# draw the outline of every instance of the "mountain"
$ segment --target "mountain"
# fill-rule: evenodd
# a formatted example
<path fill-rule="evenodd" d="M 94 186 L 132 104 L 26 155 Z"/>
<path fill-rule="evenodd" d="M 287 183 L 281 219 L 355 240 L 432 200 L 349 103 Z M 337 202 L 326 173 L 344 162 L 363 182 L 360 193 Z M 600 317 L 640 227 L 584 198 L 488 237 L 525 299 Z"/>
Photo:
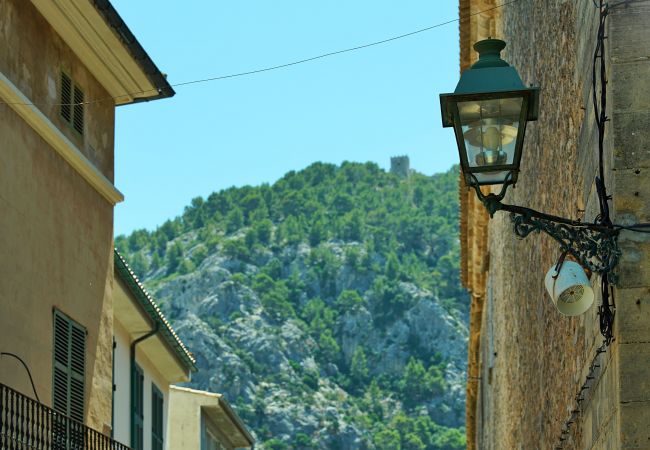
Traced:
<path fill-rule="evenodd" d="M 429 177 L 415 172 L 401 176 L 381 170 L 376 164 L 345 163 L 339 166 L 318 162 L 299 172 L 291 171 L 273 185 L 234 187 L 192 201 L 181 216 L 166 222 L 155 231 L 140 230 L 115 238 L 116 245 L 154 295 L 179 334 L 194 353 L 200 369 L 189 386 L 224 393 L 258 440 L 258 449 L 310 449 L 453 450 L 465 448 L 464 415 L 468 296 L 459 283 L 457 167 Z"/>

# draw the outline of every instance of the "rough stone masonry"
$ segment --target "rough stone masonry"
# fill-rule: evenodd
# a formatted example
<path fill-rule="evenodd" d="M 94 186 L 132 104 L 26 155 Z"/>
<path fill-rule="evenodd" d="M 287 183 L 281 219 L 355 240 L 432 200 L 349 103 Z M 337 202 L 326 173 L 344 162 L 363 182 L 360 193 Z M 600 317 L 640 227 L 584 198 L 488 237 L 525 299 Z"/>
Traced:
<path fill-rule="evenodd" d="M 586 376 L 597 347 L 601 344 L 596 304 L 580 317 L 565 318 L 556 311 L 543 287 L 543 276 L 559 255 L 558 245 L 544 234 L 534 234 L 522 241 L 515 238 L 508 214 L 498 213 L 488 221 L 473 192 L 460 191 L 464 282 L 472 292 L 467 416 L 468 448 L 491 449 L 556 449 L 560 434 L 575 405 L 575 397 Z M 599 12 L 591 0 L 521 0 L 485 12 L 498 4 L 491 0 L 461 0 L 461 67 L 466 68 L 474 58 L 471 44 L 489 36 L 504 39 L 508 44 L 503 58 L 516 67 L 525 83 L 542 87 L 539 121 L 529 124 L 517 187 L 508 191 L 505 202 L 525 206 L 561 216 L 593 221 L 598 212 L 594 181 L 598 168 L 597 138 L 591 95 L 592 66 Z M 562 446 L 567 449 L 650 449 L 650 235 L 623 231 L 618 242 L 623 254 L 617 270 L 615 340 L 605 354 L 599 356 L 599 366 L 581 405 L 583 410 Z M 605 182 L 613 197 L 612 220 L 624 224 L 650 222 L 650 5 L 650 0 L 611 1 L 606 34 L 606 59 L 609 82 L 605 152 Z M 598 279 L 593 275 L 592 282 L 598 292 Z"/>

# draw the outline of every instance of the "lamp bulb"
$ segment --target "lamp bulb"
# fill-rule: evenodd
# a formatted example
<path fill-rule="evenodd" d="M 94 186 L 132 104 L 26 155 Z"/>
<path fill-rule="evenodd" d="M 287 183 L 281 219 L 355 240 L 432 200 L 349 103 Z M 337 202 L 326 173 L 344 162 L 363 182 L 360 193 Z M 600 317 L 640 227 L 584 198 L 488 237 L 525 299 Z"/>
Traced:
<path fill-rule="evenodd" d="M 483 136 L 483 146 L 491 150 L 498 150 L 500 145 L 501 138 L 501 134 L 497 128 L 493 126 L 491 126 L 484 131 Z"/>

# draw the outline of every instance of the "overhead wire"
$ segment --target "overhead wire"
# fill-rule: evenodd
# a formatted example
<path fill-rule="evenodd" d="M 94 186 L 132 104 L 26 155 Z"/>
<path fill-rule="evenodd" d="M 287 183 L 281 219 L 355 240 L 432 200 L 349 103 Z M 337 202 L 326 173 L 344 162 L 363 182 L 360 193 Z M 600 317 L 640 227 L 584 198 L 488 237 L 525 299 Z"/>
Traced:
<path fill-rule="evenodd" d="M 452 19 L 438 24 L 400 35 L 366 44 L 331 52 L 308 58 L 288 63 L 245 72 L 190 81 L 173 84 L 172 87 L 182 86 L 199 83 L 214 81 L 224 79 L 250 75 L 268 71 L 275 70 L 305 63 L 324 58 L 367 48 L 383 44 L 435 29 L 461 20 L 465 20 L 473 16 L 481 14 L 514 3 L 520 0 L 511 0 L 495 6 L 470 14 L 462 18 Z"/>
<path fill-rule="evenodd" d="M 614 226 L 618 229 L 622 230 L 626 230 L 643 233 L 650 233 L 650 224 L 636 224 L 630 225 L 628 226 L 615 224 Z"/>
<path fill-rule="evenodd" d="M 399 35 L 365 44 L 330 52 L 282 64 L 247 71 L 192 80 L 170 84 L 171 87 L 179 87 L 253 75 L 285 68 L 302 64 L 334 56 L 388 43 L 448 25 L 452 23 L 459 22 L 484 13 L 516 3 L 521 0 L 509 0 L 500 4 L 453 19 L 420 29 Z M 115 100 L 126 97 L 130 97 L 154 91 L 162 92 L 163 87 L 156 87 L 158 88 L 126 93 L 121 95 L 108 97 L 76 103 L 26 102 L 0 102 L 0 104 L 32 106 L 44 105 L 53 106 L 62 106 L 87 105 L 111 100 Z"/>

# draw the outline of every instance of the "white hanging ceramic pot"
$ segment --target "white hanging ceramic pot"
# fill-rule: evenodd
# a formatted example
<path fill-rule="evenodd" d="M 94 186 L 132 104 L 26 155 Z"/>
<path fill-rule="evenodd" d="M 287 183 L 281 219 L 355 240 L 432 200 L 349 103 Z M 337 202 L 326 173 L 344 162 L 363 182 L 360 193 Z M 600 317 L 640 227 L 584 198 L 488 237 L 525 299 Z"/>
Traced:
<path fill-rule="evenodd" d="M 581 265 L 573 261 L 564 261 L 558 275 L 555 264 L 550 268 L 545 277 L 545 286 L 555 305 L 560 313 L 566 316 L 576 316 L 582 314 L 587 311 L 594 301 L 594 293 L 591 284 L 584 271 Z"/>

